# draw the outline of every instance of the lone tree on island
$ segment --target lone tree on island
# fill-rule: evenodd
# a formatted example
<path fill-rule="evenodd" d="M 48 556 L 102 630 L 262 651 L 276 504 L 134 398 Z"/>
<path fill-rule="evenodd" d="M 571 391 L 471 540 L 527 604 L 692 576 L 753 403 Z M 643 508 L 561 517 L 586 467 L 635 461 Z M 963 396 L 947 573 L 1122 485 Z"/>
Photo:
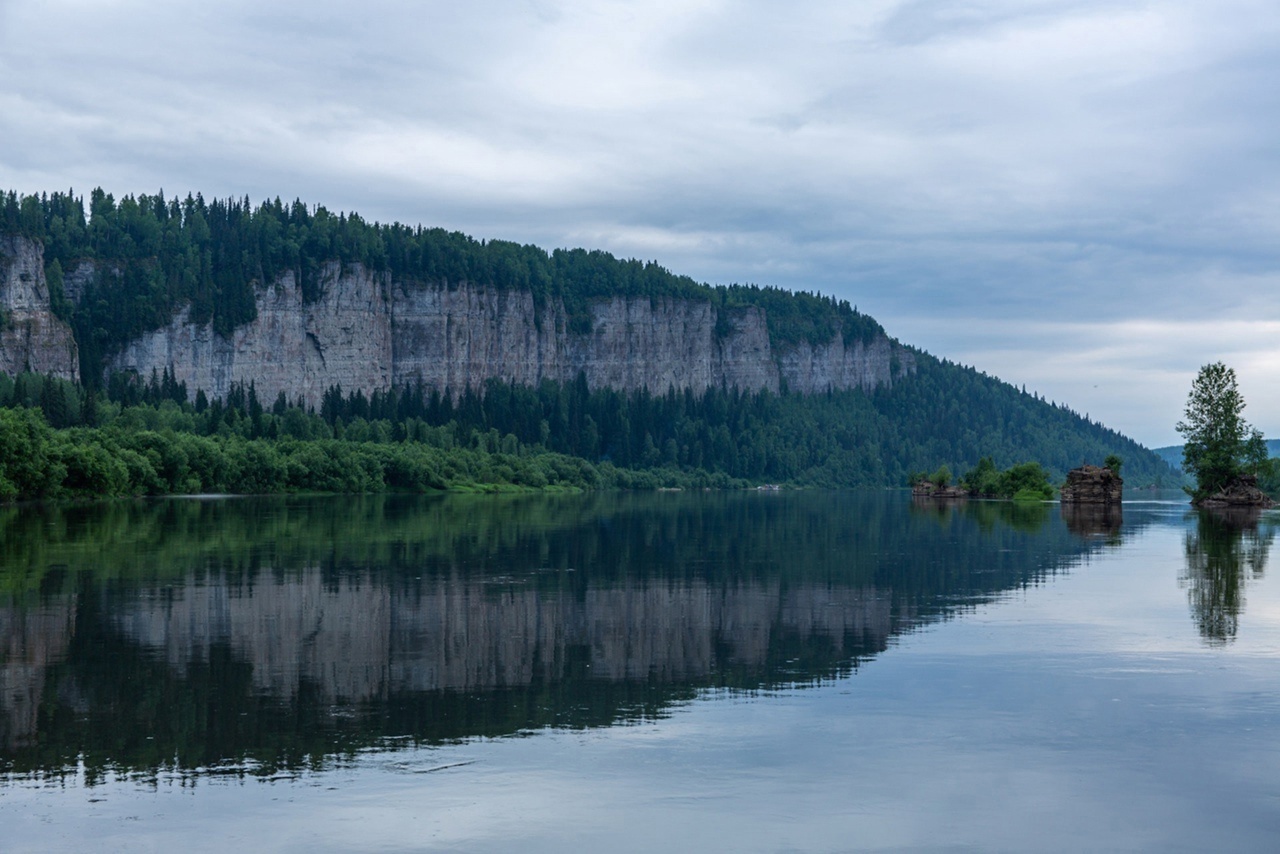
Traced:
<path fill-rule="evenodd" d="M 1260 432 L 1249 425 L 1241 416 L 1245 403 L 1239 391 L 1234 370 L 1219 361 L 1202 367 L 1192 385 L 1185 409 L 1185 420 L 1178 423 L 1175 429 L 1184 436 L 1183 470 L 1196 478 L 1196 488 L 1192 494 L 1194 501 L 1198 502 L 1221 490 L 1246 473 L 1254 473 L 1267 459 L 1266 447 Z"/>

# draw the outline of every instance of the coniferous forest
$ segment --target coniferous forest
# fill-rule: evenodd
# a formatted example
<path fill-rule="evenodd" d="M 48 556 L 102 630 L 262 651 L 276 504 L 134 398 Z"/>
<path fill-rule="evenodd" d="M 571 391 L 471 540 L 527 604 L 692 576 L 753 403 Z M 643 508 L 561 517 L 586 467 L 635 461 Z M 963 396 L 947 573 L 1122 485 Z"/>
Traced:
<path fill-rule="evenodd" d="M 881 326 L 843 300 L 753 286 L 707 286 L 648 263 L 582 250 L 546 251 L 503 241 L 482 241 L 440 229 L 377 224 L 298 203 L 164 199 L 163 194 L 115 199 L 97 189 L 86 204 L 72 193 L 35 196 L 4 195 L 0 210 L 0 234 L 19 234 L 42 242 L 53 307 L 77 332 L 85 387 L 32 374 L 0 378 L 0 498 L 88 494 L 550 488 L 732 487 L 766 483 L 832 487 L 903 486 L 911 473 L 946 465 L 959 474 L 989 456 L 999 466 L 1038 461 L 1059 481 L 1069 468 L 1118 454 L 1129 485 L 1178 484 L 1178 478 L 1160 458 L 1117 432 L 971 368 L 917 352 L 917 370 L 886 388 L 807 395 L 718 389 L 623 392 L 576 382 L 525 387 L 495 381 L 443 395 L 417 387 L 366 392 L 331 387 L 317 410 L 288 399 L 260 400 L 253 386 L 237 386 L 225 400 L 208 400 L 168 376 L 101 378 L 103 359 L 142 332 L 165 324 L 182 305 L 223 334 L 254 318 L 254 290 L 287 270 L 297 270 L 305 298 L 316 299 L 320 266 L 334 260 L 390 271 L 403 280 L 439 283 L 466 281 L 533 292 L 536 306 L 560 299 L 573 323 L 602 295 L 673 296 L 764 309 L 772 342 L 827 341 L 840 329 L 848 341 L 883 335 Z M 85 259 L 110 268 L 69 299 L 63 279 Z"/>

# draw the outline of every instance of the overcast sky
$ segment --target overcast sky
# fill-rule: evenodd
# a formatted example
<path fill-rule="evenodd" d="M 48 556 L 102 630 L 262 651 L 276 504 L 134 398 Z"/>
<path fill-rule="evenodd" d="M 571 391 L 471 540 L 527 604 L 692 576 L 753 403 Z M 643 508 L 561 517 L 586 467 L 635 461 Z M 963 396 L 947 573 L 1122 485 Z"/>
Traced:
<path fill-rule="evenodd" d="M 750 282 L 837 294 L 874 316 L 898 339 L 1033 389 L 1153 446 L 1178 442 L 1174 429 L 1198 366 L 1220 358 L 1236 369 L 1252 423 L 1280 438 L 1280 4 L 1258 0 L 1040 0 L 973 2 L 627 2 L 148 2 L 0 0 L 0 189 L 202 193 L 207 197 L 294 198 L 364 215 L 555 247 L 582 246 L 649 260 L 710 283 Z"/>

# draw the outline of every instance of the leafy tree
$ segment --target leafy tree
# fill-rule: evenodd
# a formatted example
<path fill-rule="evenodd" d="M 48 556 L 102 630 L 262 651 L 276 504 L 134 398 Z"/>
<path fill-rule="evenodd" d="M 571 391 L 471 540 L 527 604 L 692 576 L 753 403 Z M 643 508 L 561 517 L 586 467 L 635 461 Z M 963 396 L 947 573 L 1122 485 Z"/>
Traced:
<path fill-rule="evenodd" d="M 1104 461 L 1104 466 L 1112 471 L 1119 478 L 1123 464 L 1123 459 L 1119 456 L 1115 454 L 1109 454 Z"/>
<path fill-rule="evenodd" d="M 1197 485 L 1192 494 L 1197 502 L 1222 489 L 1251 468 L 1255 471 L 1266 458 L 1265 445 L 1260 434 L 1242 418 L 1245 402 L 1239 390 L 1234 370 L 1219 361 L 1202 367 L 1193 383 L 1185 408 L 1185 420 L 1178 422 L 1175 429 L 1184 436 L 1183 470 L 1196 478 Z"/>

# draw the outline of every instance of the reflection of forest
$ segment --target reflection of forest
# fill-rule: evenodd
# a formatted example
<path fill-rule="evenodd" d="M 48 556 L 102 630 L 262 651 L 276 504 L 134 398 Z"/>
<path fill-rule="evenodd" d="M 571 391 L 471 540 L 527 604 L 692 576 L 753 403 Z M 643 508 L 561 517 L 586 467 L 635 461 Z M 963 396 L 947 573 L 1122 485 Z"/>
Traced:
<path fill-rule="evenodd" d="M 1185 541 L 1186 565 L 1182 580 L 1186 588 L 1193 617 L 1204 640 L 1211 645 L 1221 645 L 1234 640 L 1245 603 L 1246 580 L 1262 578 L 1275 534 L 1274 524 L 1261 523 L 1261 512 L 1256 508 L 1225 508 L 1199 511 L 1196 529 L 1187 533 Z"/>
<path fill-rule="evenodd" d="M 592 726 L 661 711 L 699 687 L 755 688 L 830 678 L 887 649 L 894 634 L 1055 573 L 1090 548 L 1042 508 L 972 501 L 967 507 L 920 512 L 893 495 L 816 494 L 711 496 L 589 496 L 561 499 L 285 499 L 108 505 L 92 509 L 36 507 L 0 514 L 0 591 L 9 591 L 0 611 L 0 768 L 22 769 L 199 767 L 251 759 L 263 768 L 290 767 L 395 735 L 425 740 L 504 734 L 540 726 Z"/>

